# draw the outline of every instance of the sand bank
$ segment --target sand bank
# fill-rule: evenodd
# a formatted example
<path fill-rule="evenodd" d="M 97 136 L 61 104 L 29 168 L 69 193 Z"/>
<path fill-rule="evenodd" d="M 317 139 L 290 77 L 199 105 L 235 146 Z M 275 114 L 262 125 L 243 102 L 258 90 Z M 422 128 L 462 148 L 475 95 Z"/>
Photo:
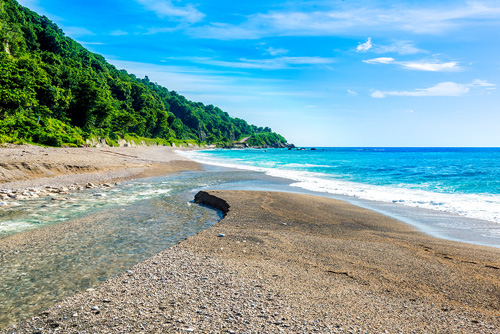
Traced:
<path fill-rule="evenodd" d="M 174 153 L 178 148 L 165 147 L 161 146 L 139 147 L 76 148 L 55 148 L 26 145 L 9 145 L 0 149 L 0 188 L 21 189 L 45 186 L 66 186 L 77 183 L 81 184 L 113 182 L 136 178 L 166 174 L 186 170 L 199 170 L 201 165 Z"/>
<path fill-rule="evenodd" d="M 210 195 L 225 200 L 229 207 L 226 217 L 218 224 L 139 264 L 120 276 L 108 280 L 96 289 L 71 297 L 14 329 L 7 329 L 4 333 L 51 333 L 55 331 L 66 333 L 164 333 L 168 332 L 249 333 L 304 333 L 500 333 L 500 250 L 437 239 L 425 235 L 402 223 L 382 215 L 335 200 L 304 195 L 266 192 L 210 191 Z"/>

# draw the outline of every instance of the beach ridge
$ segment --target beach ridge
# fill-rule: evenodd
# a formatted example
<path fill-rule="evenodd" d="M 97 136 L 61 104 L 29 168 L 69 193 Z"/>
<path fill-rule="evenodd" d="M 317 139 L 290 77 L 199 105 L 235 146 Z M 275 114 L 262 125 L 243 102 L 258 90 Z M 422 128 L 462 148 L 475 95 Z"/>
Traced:
<path fill-rule="evenodd" d="M 198 170 L 202 167 L 195 162 L 175 153 L 174 151 L 193 148 L 177 148 L 161 146 L 87 148 L 65 148 L 43 147 L 31 145 L 8 145 L 0 149 L 1 162 L 0 167 L 0 189 L 6 189 L 23 192 L 30 188 L 51 187 L 67 187 L 73 185 L 100 184 L 166 174 L 188 170 Z"/>

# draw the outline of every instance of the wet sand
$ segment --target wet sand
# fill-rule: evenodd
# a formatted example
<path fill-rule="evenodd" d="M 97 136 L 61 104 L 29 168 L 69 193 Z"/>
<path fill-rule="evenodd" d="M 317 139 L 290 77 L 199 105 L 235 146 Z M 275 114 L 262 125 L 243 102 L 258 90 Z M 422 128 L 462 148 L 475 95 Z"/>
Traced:
<path fill-rule="evenodd" d="M 202 202 L 221 208 L 225 201 L 229 207 L 226 217 L 216 225 L 139 264 L 120 276 L 108 280 L 94 290 L 75 295 L 15 328 L 6 329 L 4 333 L 181 333 L 189 332 L 218 333 L 500 333 L 500 250 L 433 238 L 389 217 L 336 200 L 305 195 L 270 192 L 226 191 L 211 191 L 200 198 Z"/>

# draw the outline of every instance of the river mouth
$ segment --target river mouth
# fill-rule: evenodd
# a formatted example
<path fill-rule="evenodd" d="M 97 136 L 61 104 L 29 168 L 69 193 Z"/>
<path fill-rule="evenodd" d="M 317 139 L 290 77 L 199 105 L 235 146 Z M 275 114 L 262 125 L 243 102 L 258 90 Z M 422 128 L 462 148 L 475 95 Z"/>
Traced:
<path fill-rule="evenodd" d="M 17 206 L 2 210 L 0 222 L 4 228 L 0 240 L 0 328 L 5 328 L 35 315 L 63 299 L 96 286 L 107 279 L 123 272 L 142 261 L 213 225 L 221 219 L 221 212 L 193 203 L 194 194 L 201 188 L 222 182 L 230 182 L 234 177 L 229 173 L 186 172 L 178 174 L 125 182 L 107 190 L 87 190 L 71 194 L 68 201 L 60 202 L 45 198 L 23 201 Z M 93 196 L 98 191 L 106 196 Z"/>
<path fill-rule="evenodd" d="M 270 178 L 260 173 L 214 169 L 207 166 L 206 171 L 191 171 L 157 177 L 128 181 L 107 189 L 87 189 L 64 195 L 65 201 L 53 200 L 49 197 L 20 201 L 16 205 L 0 208 L 0 330 L 36 315 L 60 301 L 75 294 L 97 286 L 109 278 L 122 273 L 142 261 L 217 223 L 222 217 L 222 213 L 193 202 L 195 194 L 201 190 L 220 187 L 239 188 L 249 184 L 259 188 L 276 184 L 289 184 L 281 179 Z"/>

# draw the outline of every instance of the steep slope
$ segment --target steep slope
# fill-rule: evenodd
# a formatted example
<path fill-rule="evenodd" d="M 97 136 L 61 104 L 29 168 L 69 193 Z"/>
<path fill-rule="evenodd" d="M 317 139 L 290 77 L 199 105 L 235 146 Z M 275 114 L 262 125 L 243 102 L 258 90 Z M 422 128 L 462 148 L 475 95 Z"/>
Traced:
<path fill-rule="evenodd" d="M 165 144 L 190 141 L 227 146 L 243 137 L 259 134 L 268 139 L 257 143 L 268 145 L 280 145 L 287 142 L 283 137 L 274 133 L 268 128 L 258 128 L 241 119 L 231 117 L 215 106 L 190 101 L 175 92 L 149 81 L 148 77 L 141 79 L 108 63 L 102 56 L 92 53 L 70 38 L 55 24 L 48 19 L 20 5 L 14 0 L 0 0 L 0 142 L 28 142 L 53 146 L 70 145 L 83 145 L 88 138 L 107 138 L 108 144 L 115 144 L 116 140 L 123 138 L 131 140 L 151 137 L 156 143 Z"/>

